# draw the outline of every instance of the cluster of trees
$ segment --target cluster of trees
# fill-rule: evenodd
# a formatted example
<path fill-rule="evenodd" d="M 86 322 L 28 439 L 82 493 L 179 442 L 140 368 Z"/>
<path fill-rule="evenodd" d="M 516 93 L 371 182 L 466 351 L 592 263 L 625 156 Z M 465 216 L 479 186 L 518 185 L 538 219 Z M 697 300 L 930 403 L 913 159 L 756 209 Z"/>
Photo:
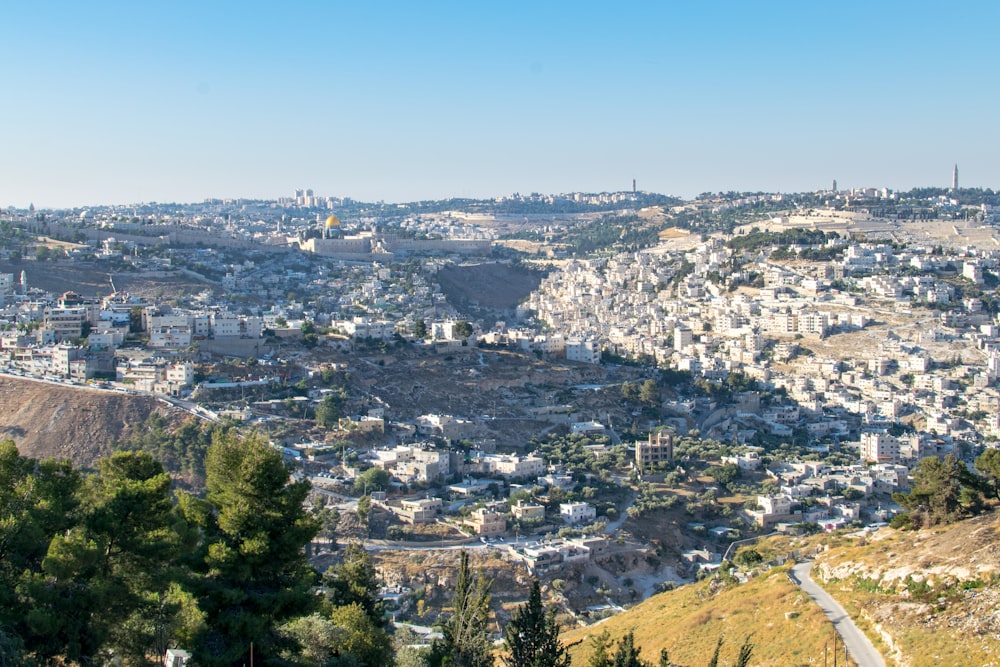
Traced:
<path fill-rule="evenodd" d="M 435 641 L 426 659 L 426 667 L 493 667 L 495 663 L 492 644 L 488 636 L 490 590 L 492 582 L 479 571 L 472 574 L 467 554 L 462 551 L 453 602 L 453 613 L 442 625 L 442 639 Z M 543 606 L 539 581 L 534 580 L 527 601 L 515 609 L 504 630 L 505 637 L 499 660 L 504 667 L 570 667 L 572 663 L 568 650 L 559 637 L 560 629 L 553 608 Z M 592 639 L 592 651 L 586 667 L 674 667 L 665 648 L 661 651 L 656 665 L 640 658 L 641 648 L 637 646 L 631 631 L 615 643 L 606 630 Z M 740 648 L 734 667 L 748 667 L 754 646 L 747 637 Z M 708 663 L 709 667 L 718 667 L 723 640 L 720 638 Z"/>
<path fill-rule="evenodd" d="M 653 485 L 645 482 L 641 482 L 636 500 L 627 510 L 628 517 L 637 518 L 656 511 L 669 509 L 676 505 L 679 501 L 677 495 L 659 492 Z"/>
<path fill-rule="evenodd" d="M 660 399 L 659 389 L 655 380 L 651 379 L 647 379 L 641 383 L 631 383 L 627 381 L 623 382 L 621 386 L 622 395 L 625 400 L 633 402 L 638 402 L 644 405 L 648 405 L 653 406 L 658 404 Z"/>
<path fill-rule="evenodd" d="M 199 665 L 220 666 L 249 661 L 252 642 L 256 654 L 275 656 L 299 645 L 285 624 L 318 608 L 317 598 L 309 591 L 318 579 L 306 560 L 305 547 L 317 532 L 318 522 L 302 509 L 309 483 L 292 482 L 279 453 L 260 438 L 241 439 L 233 433 L 216 433 L 205 460 L 207 494 L 202 497 L 172 490 L 170 477 L 148 452 L 123 451 L 99 462 L 95 473 L 85 475 L 66 462 L 38 461 L 20 456 L 12 440 L 0 443 L 0 664 L 32 665 L 61 662 L 87 664 L 119 658 L 127 665 L 144 665 L 173 645 L 192 650 Z"/>
<path fill-rule="evenodd" d="M 769 232 L 753 231 L 748 234 L 734 237 L 726 242 L 727 247 L 737 251 L 746 251 L 773 246 L 786 247 L 790 245 L 823 245 L 830 238 L 836 238 L 840 236 L 835 232 L 825 232 L 821 230 L 799 229 L 792 229 L 779 232 Z"/>
<path fill-rule="evenodd" d="M 913 483 L 910 491 L 892 494 L 893 499 L 908 511 L 894 517 L 891 526 L 899 528 L 919 528 L 951 523 L 983 512 L 986 507 L 984 498 L 989 497 L 1000 501 L 1000 450 L 991 447 L 974 460 L 975 471 L 971 469 L 952 453 L 942 459 L 930 457 L 921 460 L 913 473 Z"/>
<path fill-rule="evenodd" d="M 225 426 L 216 426 L 206 427 L 200 420 L 192 419 L 177 428 L 172 428 L 164 416 L 152 412 L 145 421 L 135 429 L 133 433 L 123 444 L 120 449 L 142 451 L 149 454 L 181 479 L 187 487 L 194 489 L 204 489 L 205 479 L 205 456 L 212 439 L 213 430 L 225 431 Z"/>

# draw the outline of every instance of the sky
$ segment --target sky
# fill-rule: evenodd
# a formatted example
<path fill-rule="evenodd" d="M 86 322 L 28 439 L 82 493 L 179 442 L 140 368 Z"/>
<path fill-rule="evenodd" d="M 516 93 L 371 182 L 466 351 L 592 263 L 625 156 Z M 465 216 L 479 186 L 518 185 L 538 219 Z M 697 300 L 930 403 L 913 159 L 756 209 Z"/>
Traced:
<path fill-rule="evenodd" d="M 0 206 L 55 208 L 146 202 L 196 202 L 210 197 L 276 199 L 310 187 L 317 195 L 389 202 L 526 193 L 599 192 L 638 189 L 686 197 L 709 191 L 799 192 L 829 188 L 835 178 L 840 188 L 948 186 L 957 162 L 962 187 L 1000 187 L 998 2 L 723 2 L 515 2 L 340 2 L 184 2 L 39 1 L 2 3 L 0 24 L 5 27 L 0 68 Z"/>

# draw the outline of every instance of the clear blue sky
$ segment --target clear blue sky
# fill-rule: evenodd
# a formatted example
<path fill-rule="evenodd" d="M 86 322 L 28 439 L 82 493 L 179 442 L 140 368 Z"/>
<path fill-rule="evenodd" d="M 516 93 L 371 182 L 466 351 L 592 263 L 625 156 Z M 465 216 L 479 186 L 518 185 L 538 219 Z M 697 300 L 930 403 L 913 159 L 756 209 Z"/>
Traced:
<path fill-rule="evenodd" d="M 148 201 L 187 202 L 212 197 L 279 197 L 306 186 L 323 195 L 392 201 L 537 192 L 628 190 L 634 177 L 640 189 L 687 196 L 710 190 L 802 191 L 828 187 L 835 177 L 841 187 L 949 185 L 953 163 L 959 163 L 962 185 L 1000 188 L 1000 90 L 998 86 L 1000 3 L 992 2 L 480 2 L 44 2 L 3 2 L 0 23 L 4 26 L 0 64 L 0 207 L 52 207 Z"/>

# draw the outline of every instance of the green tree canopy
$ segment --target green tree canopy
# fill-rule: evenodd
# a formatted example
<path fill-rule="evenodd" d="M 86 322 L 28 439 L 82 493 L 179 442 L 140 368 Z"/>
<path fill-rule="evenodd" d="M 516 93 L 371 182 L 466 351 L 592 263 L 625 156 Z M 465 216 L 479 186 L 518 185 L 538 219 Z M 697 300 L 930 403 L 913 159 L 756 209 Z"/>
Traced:
<path fill-rule="evenodd" d="M 502 659 L 507 667 L 569 667 L 570 663 L 569 655 L 559 639 L 560 628 L 556 621 L 554 607 L 547 612 L 542 603 L 540 587 L 537 579 L 532 582 L 532 588 L 527 602 L 515 610 L 506 628 L 505 648 L 508 654 Z"/>
<path fill-rule="evenodd" d="M 326 573 L 323 582 L 327 591 L 327 598 L 334 607 L 340 607 L 356 604 L 362 608 L 376 626 L 381 627 L 385 624 L 383 605 L 378 593 L 380 586 L 372 559 L 359 542 L 350 542 L 343 552 L 343 559 L 339 564 L 330 568 Z"/>
<path fill-rule="evenodd" d="M 380 468 L 370 468 L 356 477 L 353 486 L 353 490 L 355 494 L 359 495 L 363 494 L 368 495 L 373 491 L 384 490 L 388 488 L 390 480 L 389 473 Z"/>
<path fill-rule="evenodd" d="M 233 434 L 217 434 L 208 451 L 206 463 L 207 506 L 200 510 L 198 502 L 187 502 L 187 510 L 192 519 L 200 521 L 204 537 L 199 561 L 202 575 L 199 605 L 207 614 L 209 625 L 198 639 L 195 655 L 200 665 L 229 665 L 247 658 L 250 641 L 265 651 L 270 647 L 276 652 L 280 641 L 274 627 L 288 619 L 308 613 L 315 601 L 309 590 L 315 577 L 306 560 L 304 548 L 317 533 L 317 521 L 305 512 L 302 505 L 310 488 L 308 482 L 293 482 L 279 452 L 258 435 L 243 439 Z"/>
<path fill-rule="evenodd" d="M 952 522 L 970 515 L 980 509 L 979 496 L 982 480 L 969 470 L 962 461 L 951 453 L 942 460 L 935 457 L 921 459 L 913 473 L 913 484 L 909 493 L 893 493 L 892 498 L 909 511 L 909 524 L 916 528 Z"/>
<path fill-rule="evenodd" d="M 469 555 L 464 549 L 461 553 L 454 596 L 452 601 L 453 613 L 444 623 L 442 629 L 443 639 L 434 641 L 428 660 L 429 667 L 493 667 L 493 658 L 488 633 L 490 590 L 493 583 L 479 571 L 473 574 L 469 565 Z"/>

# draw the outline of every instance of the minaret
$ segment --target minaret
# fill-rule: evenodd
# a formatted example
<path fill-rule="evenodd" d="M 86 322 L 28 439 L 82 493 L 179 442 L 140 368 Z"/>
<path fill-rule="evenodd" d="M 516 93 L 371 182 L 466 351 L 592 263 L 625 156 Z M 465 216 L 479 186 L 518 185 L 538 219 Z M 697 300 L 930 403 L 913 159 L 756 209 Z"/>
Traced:
<path fill-rule="evenodd" d="M 957 191 L 959 186 L 959 175 L 958 168 L 956 163 L 954 167 L 952 179 L 952 188 L 951 188 L 953 192 Z"/>
<path fill-rule="evenodd" d="M 27 278 L 26 271 L 22 270 L 20 277 L 20 284 L 22 296 L 27 294 Z"/>

